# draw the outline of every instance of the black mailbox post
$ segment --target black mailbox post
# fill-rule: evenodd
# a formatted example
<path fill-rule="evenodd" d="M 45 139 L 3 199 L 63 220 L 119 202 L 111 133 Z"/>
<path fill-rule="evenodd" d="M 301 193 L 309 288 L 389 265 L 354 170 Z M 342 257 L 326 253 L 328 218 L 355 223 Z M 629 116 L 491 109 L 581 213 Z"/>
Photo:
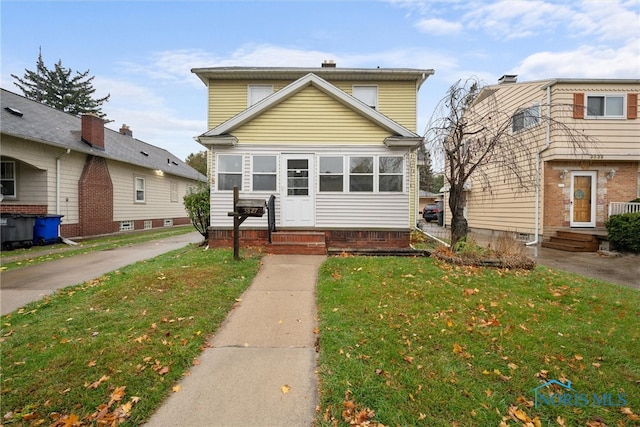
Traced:
<path fill-rule="evenodd" d="M 239 261 L 239 225 L 248 217 L 262 217 L 264 214 L 266 203 L 264 199 L 239 199 L 238 187 L 234 187 L 233 192 L 233 204 L 234 208 L 233 212 L 228 212 L 228 216 L 234 216 L 234 259 Z"/>

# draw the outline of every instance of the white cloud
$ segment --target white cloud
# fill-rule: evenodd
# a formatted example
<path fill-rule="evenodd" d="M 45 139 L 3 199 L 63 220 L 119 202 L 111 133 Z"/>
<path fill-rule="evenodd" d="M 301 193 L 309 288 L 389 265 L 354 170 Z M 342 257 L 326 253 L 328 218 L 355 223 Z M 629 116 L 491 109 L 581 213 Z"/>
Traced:
<path fill-rule="evenodd" d="M 635 40 L 617 49 L 604 46 L 582 46 L 578 49 L 573 51 L 553 52 L 539 52 L 527 57 L 516 67 L 516 73 L 524 77 L 528 80 L 534 80 L 554 77 L 577 78 L 637 78 L 640 74 L 640 66 L 638 62 L 640 55 L 640 46 Z"/>
<path fill-rule="evenodd" d="M 581 11 L 576 13 L 572 19 L 569 28 L 582 36 L 589 35 L 593 35 L 597 37 L 601 40 L 637 40 L 640 35 L 640 2 L 636 1 L 631 1 L 623 3 L 616 1 L 601 1 L 599 2 L 593 2 L 581 3 Z"/>
<path fill-rule="evenodd" d="M 574 13 L 569 7 L 563 4 L 554 4 L 542 1 L 512 1 L 505 0 L 488 4 L 482 3 L 473 3 L 469 4 L 470 11 L 464 15 L 463 20 L 470 29 L 481 29 L 496 38 L 513 39 L 527 37 L 550 31 L 555 28 L 566 24 Z"/>
<path fill-rule="evenodd" d="M 461 23 L 448 21 L 442 19 L 434 18 L 429 19 L 423 19 L 417 22 L 416 26 L 421 32 L 433 34 L 438 35 L 448 35 L 460 33 L 463 27 Z"/>

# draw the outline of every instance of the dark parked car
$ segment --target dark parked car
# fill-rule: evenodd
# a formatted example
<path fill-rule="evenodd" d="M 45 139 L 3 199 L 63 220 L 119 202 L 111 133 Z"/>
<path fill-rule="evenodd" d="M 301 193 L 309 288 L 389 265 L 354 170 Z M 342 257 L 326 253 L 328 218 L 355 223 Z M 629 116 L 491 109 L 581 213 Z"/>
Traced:
<path fill-rule="evenodd" d="M 427 204 L 423 210 L 422 216 L 426 222 L 437 221 L 438 219 L 438 213 L 443 211 L 443 206 L 442 201 L 438 201 L 433 204 Z"/>

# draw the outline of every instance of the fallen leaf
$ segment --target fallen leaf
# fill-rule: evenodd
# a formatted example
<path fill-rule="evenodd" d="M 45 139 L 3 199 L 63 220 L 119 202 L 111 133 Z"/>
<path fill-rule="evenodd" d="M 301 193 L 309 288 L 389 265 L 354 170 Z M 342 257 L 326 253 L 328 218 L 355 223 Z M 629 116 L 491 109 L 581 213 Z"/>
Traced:
<path fill-rule="evenodd" d="M 407 362 L 411 364 L 412 362 L 413 364 L 414 357 L 408 356 L 404 356 L 403 360 L 404 359 Z"/>
<path fill-rule="evenodd" d="M 565 419 L 560 416 L 559 415 L 556 419 L 556 423 L 557 422 L 559 426 L 564 427 L 566 427 L 566 423 Z"/>
<path fill-rule="evenodd" d="M 455 343 L 454 342 L 453 349 L 453 353 L 458 354 L 462 352 L 463 350 L 463 349 L 459 344 Z"/>
<path fill-rule="evenodd" d="M 285 394 L 289 393 L 290 389 L 290 386 L 289 386 L 285 384 L 281 386 L 281 391 L 284 395 Z"/>
<path fill-rule="evenodd" d="M 172 390 L 175 393 L 179 392 L 181 390 L 181 386 L 179 385 L 177 385 L 173 387 Z"/>
<path fill-rule="evenodd" d="M 100 379 L 90 384 L 87 388 L 91 388 L 95 389 L 99 387 L 103 382 L 108 381 L 110 377 L 105 375 L 103 375 Z"/>

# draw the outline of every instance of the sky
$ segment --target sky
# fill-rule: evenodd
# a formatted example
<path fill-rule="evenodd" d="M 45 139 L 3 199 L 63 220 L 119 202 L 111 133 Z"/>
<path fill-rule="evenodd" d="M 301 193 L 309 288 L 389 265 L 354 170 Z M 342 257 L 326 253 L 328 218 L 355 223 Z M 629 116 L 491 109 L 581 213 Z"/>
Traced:
<path fill-rule="evenodd" d="M 1 88 L 21 94 L 12 75 L 23 76 L 26 69 L 34 71 L 39 49 L 49 69 L 61 59 L 63 67 L 94 75 L 95 98 L 110 94 L 110 99 L 102 108 L 115 131 L 124 123 L 131 128 L 134 137 L 167 150 L 182 159 L 205 149 L 193 138 L 207 131 L 207 94 L 205 85 L 191 72 L 191 68 L 231 66 L 262 67 L 319 67 L 324 60 L 332 60 L 341 68 L 411 68 L 436 70 L 424 83 L 418 95 L 418 133 L 423 136 L 436 106 L 453 83 L 472 77 L 493 85 L 504 74 L 518 74 L 518 82 L 554 78 L 640 78 L 640 0 L 551 1 L 547 0 L 496 1 L 492 0 L 422 0 L 226 1 L 202 0 L 165 1 L 155 0 L 108 1 L 0 0 Z"/>

